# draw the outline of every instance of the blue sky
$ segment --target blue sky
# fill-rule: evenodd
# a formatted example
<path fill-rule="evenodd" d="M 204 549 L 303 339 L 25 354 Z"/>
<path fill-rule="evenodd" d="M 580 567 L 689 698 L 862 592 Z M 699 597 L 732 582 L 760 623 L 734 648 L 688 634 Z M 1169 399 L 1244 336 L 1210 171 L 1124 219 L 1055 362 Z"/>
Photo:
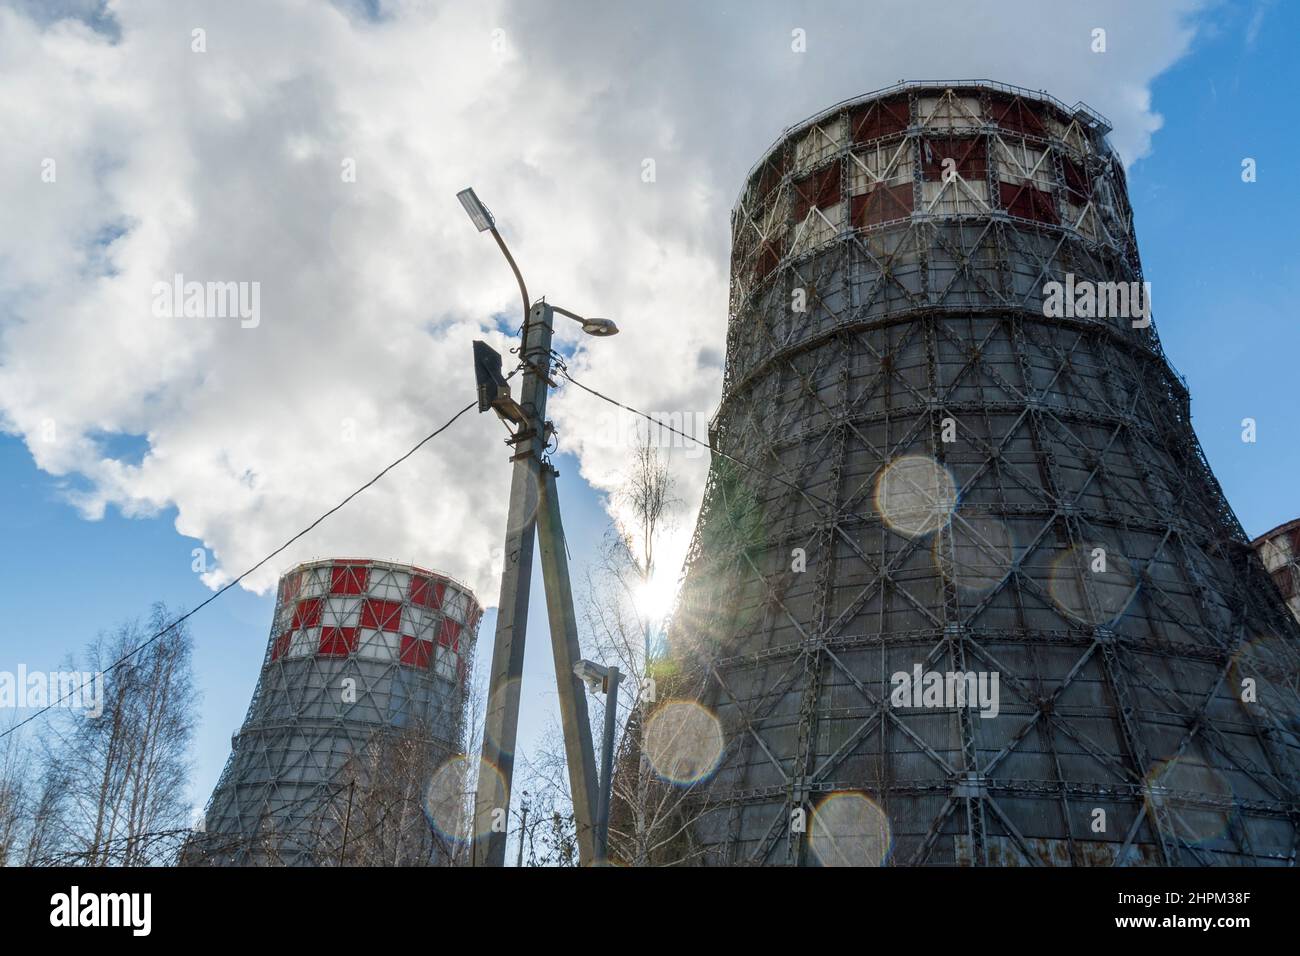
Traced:
<path fill-rule="evenodd" d="M 1295 37 L 1300 36 L 1300 17 L 1294 5 L 1261 6 L 1221 3 L 1202 16 L 1191 52 L 1152 82 L 1152 109 L 1164 117 L 1148 155 L 1131 166 L 1129 180 L 1146 277 L 1153 285 L 1155 318 L 1167 355 L 1190 384 L 1194 422 L 1208 459 L 1248 534 L 1253 536 L 1300 514 L 1295 475 L 1300 472 L 1300 434 L 1294 394 L 1300 335 L 1294 316 L 1300 285 L 1295 248 L 1300 199 L 1295 177 Z M 149 517 L 126 517 L 111 503 L 101 520 L 86 520 L 66 500 L 76 480 L 56 478 L 38 469 L 20 437 L 0 434 L 0 621 L 0 670 L 52 668 L 103 628 L 145 613 L 157 599 L 175 608 L 191 607 L 212 593 L 191 569 L 191 551 L 203 542 L 178 534 L 174 506 Z M 206 802 L 250 699 L 267 638 L 273 599 L 234 589 L 192 618 L 197 681 L 203 692 L 192 792 L 197 807 Z M 520 744 L 526 753 L 551 719 L 555 698 L 539 570 L 534 586 Z M 580 476 L 579 461 L 567 453 L 556 458 L 576 581 L 608 524 L 600 492 Z M 469 415 L 418 454 L 436 458 L 463 444 L 464 436 L 498 425 Z M 752 140 L 761 147 L 797 115 L 755 115 Z M 422 472 L 403 466 L 383 480 L 395 493 L 420 495 Z M 501 284 L 503 304 L 514 294 L 505 268 L 487 258 L 485 278 Z M 509 466 L 503 453 L 482 463 L 483 473 L 502 487 Z M 110 453 L 130 462 L 142 453 L 138 438 L 109 445 Z M 495 615 L 489 611 L 480 629 L 480 665 L 489 656 Z M 426 409 L 433 424 L 460 405 L 447 400 Z M 1241 442 L 1241 419 L 1258 420 L 1257 443 Z M 448 349 L 469 367 L 469 331 Z M 1257 182 L 1241 182 L 1242 158 L 1257 160 Z M 1005 63 L 980 75 L 1018 82 Z M 744 170 L 730 165 L 736 181 L 722 184 L 729 204 Z M 601 349 L 634 348 L 630 336 L 602 342 Z M 1060 92 L 1061 99 L 1091 101 L 1085 89 Z M 863 82 L 862 91 L 899 78 L 890 74 L 883 82 Z M 710 344 L 722 348 L 720 321 Z M 494 604 L 496 588 L 479 596 Z M 943 71 L 923 68 L 920 79 Z M 725 221 L 713 235 L 725 237 Z"/>
<path fill-rule="evenodd" d="M 1130 188 L 1144 268 L 1152 287 L 1158 327 L 1168 357 L 1189 382 L 1195 428 L 1211 465 L 1248 535 L 1255 536 L 1300 515 L 1296 478 L 1300 464 L 1300 429 L 1295 392 L 1300 276 L 1295 246 L 1300 214 L 1300 189 L 1290 167 L 1300 139 L 1291 120 L 1296 110 L 1286 99 L 1297 78 L 1293 42 L 1300 33 L 1300 17 L 1295 4 L 1280 4 L 1269 10 L 1252 44 L 1246 38 L 1250 19 L 1219 15 L 1219 34 L 1199 40 L 1193 53 L 1153 83 L 1154 106 L 1165 116 L 1165 127 L 1155 135 L 1153 153 L 1130 169 Z M 1248 416 L 1258 420 L 1258 442 L 1242 443 L 1240 421 Z M 1243 184 L 1240 164 L 1245 156 L 1257 159 L 1258 181 Z"/>

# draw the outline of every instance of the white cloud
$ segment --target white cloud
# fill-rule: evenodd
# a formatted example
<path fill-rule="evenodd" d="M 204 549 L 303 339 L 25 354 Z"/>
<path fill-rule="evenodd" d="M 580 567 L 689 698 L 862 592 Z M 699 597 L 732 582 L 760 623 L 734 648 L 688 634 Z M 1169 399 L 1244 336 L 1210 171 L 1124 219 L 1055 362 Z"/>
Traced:
<path fill-rule="evenodd" d="M 359 15 L 362 5 L 279 0 L 214 4 L 160 1 L 109 4 L 111 20 L 31 20 L 31 4 L 0 9 L 0 130 L 8 147 L 0 155 L 0 424 L 25 438 L 40 468 L 89 480 L 77 503 L 92 518 L 109 504 L 140 514 L 175 505 L 178 530 L 210 545 L 227 575 L 252 564 L 473 397 L 469 340 L 486 336 L 505 348 L 491 315 L 518 322 L 517 291 L 493 244 L 470 227 L 453 195 L 471 182 L 495 211 L 534 293 L 578 311 L 615 317 L 623 331 L 616 339 L 583 341 L 575 326 L 557 329 L 577 377 L 647 411 L 711 413 L 719 393 L 727 307 L 728 214 L 746 170 L 785 126 L 840 99 L 906 78 L 989 77 L 1085 101 L 1113 119 L 1115 144 L 1130 161 L 1144 155 L 1161 120 L 1150 105 L 1150 81 L 1188 49 L 1190 2 L 1112 3 L 1042 12 L 1035 3 L 925 5 L 914 2 L 727 6 L 688 4 L 387 3 L 376 20 Z M 466 579 L 486 601 L 496 599 L 492 557 L 503 525 L 508 474 L 499 425 L 471 414 L 320 528 L 284 561 L 318 554 L 364 554 L 429 564 Z M 150 315 L 151 287 L 179 273 L 200 281 L 260 281 L 262 322 L 252 330 L 231 319 L 160 319 Z M 594 486 L 608 489 L 626 466 L 625 434 L 606 407 L 567 390 L 552 407 L 564 441 Z M 138 465 L 111 459 L 97 435 L 147 434 L 150 451 Z M 703 485 L 705 459 L 676 452 L 681 494 L 694 506 Z M 1092 28 L 1108 30 L 1108 53 L 1089 51 Z M 791 29 L 806 30 L 807 53 L 791 52 Z M 205 29 L 207 53 L 191 52 L 193 28 Z M 342 182 L 341 163 L 355 158 L 358 182 Z M 272 585 L 278 566 L 249 581 L 258 590 Z M 56 161 L 57 182 L 40 181 L 44 159 Z M 644 159 L 655 159 L 656 182 L 641 181 Z M 344 419 L 355 420 L 355 441 L 343 441 Z M 58 441 L 41 440 L 52 420 Z"/>

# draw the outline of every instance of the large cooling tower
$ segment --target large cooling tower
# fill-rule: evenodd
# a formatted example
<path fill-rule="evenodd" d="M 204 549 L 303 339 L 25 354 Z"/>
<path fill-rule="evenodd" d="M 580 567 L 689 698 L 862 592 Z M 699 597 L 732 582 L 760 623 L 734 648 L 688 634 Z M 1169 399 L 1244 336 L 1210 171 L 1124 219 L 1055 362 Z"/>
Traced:
<path fill-rule="evenodd" d="M 420 864 L 439 861 L 440 843 L 422 814 L 424 791 L 434 767 L 461 750 L 466 684 L 481 609 L 469 589 L 440 573 L 374 560 L 328 560 L 302 564 L 281 578 L 272 630 L 258 685 L 231 755 L 207 808 L 204 836 L 186 854 L 189 861 L 206 863 L 313 865 L 339 862 Z"/>
<path fill-rule="evenodd" d="M 702 679 L 700 737 L 715 718 L 724 748 L 714 770 L 697 774 L 692 834 L 706 863 L 784 865 L 855 863 L 986 865 L 1294 864 L 1297 850 L 1298 660 L 1300 633 L 1259 564 L 1202 453 L 1190 421 L 1188 393 L 1143 314 L 1143 279 L 1122 163 L 1106 143 L 1107 121 L 1089 108 L 988 81 L 909 83 L 843 103 L 789 130 L 752 170 L 733 214 L 731 297 L 724 393 L 712 430 L 717 449 L 671 636 L 674 655 Z M 1215 240 L 1191 221 L 1184 241 Z"/>

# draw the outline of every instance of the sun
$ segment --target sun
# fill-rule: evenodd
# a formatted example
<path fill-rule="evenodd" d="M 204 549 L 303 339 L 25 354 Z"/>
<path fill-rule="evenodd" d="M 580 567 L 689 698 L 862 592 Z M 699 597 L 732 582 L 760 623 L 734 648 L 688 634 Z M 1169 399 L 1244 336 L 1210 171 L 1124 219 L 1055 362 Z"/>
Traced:
<path fill-rule="evenodd" d="M 650 621 L 660 621 L 671 612 L 677 591 L 677 579 L 666 575 L 653 575 L 650 580 L 643 583 L 637 590 L 635 602 L 637 612 L 644 619 Z"/>

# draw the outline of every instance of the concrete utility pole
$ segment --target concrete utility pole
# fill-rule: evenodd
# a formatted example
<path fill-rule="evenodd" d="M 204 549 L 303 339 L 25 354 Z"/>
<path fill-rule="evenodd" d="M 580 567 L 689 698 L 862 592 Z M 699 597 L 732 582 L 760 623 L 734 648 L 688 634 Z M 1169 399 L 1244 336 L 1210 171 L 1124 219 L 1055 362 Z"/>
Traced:
<path fill-rule="evenodd" d="M 504 866 L 520 699 L 535 536 L 541 545 L 543 574 L 580 862 L 588 866 L 595 858 L 596 769 L 585 697 L 574 667 L 581 657 L 554 469 L 544 458 L 552 426 L 546 419 L 547 396 L 551 386 L 551 346 L 555 313 L 577 320 L 590 335 L 612 335 L 618 330 L 610 320 L 583 317 L 542 301 L 530 306 L 524 280 L 486 208 L 468 188 L 458 196 L 480 231 L 490 231 L 513 269 L 526 307 L 522 349 L 523 373 L 520 399 L 516 404 L 500 371 L 500 356 L 483 343 L 474 343 L 481 412 L 490 407 L 515 427 L 510 442 L 515 449 L 502 579 L 483 736 L 482 759 L 475 804 L 473 860 L 475 866 Z"/>

